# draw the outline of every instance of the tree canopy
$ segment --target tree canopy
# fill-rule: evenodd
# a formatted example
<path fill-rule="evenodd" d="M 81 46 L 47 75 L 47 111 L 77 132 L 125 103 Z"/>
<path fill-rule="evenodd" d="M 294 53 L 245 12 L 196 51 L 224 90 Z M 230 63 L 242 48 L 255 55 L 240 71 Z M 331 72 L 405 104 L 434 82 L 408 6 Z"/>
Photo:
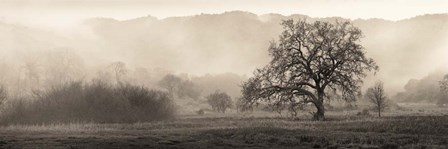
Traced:
<path fill-rule="evenodd" d="M 191 81 L 189 80 L 183 79 L 175 75 L 171 74 L 168 74 L 162 78 L 158 83 L 159 86 L 168 90 L 169 93 L 173 96 L 175 95 L 181 98 L 185 97 L 189 97 L 194 99 L 198 99 L 200 96 L 201 92 L 199 88 Z"/>
<path fill-rule="evenodd" d="M 334 23 L 318 21 L 313 22 L 309 22 L 305 20 L 300 20 L 296 22 L 292 20 L 287 20 L 282 22 L 284 30 L 280 37 L 278 42 L 271 42 L 269 49 L 269 53 L 272 58 L 269 64 L 262 68 L 256 70 L 253 77 L 243 83 L 242 87 L 243 97 L 246 109 L 263 102 L 273 106 L 277 105 L 286 104 L 292 106 L 298 106 L 302 104 L 311 103 L 315 105 L 317 111 L 314 115 L 317 120 L 324 120 L 324 100 L 328 99 L 329 95 L 337 95 L 343 99 L 348 100 L 354 100 L 367 71 L 377 71 L 378 67 L 373 59 L 366 57 L 364 48 L 359 42 L 363 36 L 361 30 L 354 26 L 349 22 L 341 22 L 337 21 Z"/>
<path fill-rule="evenodd" d="M 216 91 L 216 92 L 211 94 L 206 97 L 209 104 L 215 112 L 216 111 L 224 113 L 228 109 L 226 108 L 231 108 L 233 104 L 232 101 L 231 97 L 226 93 L 224 92 Z"/>

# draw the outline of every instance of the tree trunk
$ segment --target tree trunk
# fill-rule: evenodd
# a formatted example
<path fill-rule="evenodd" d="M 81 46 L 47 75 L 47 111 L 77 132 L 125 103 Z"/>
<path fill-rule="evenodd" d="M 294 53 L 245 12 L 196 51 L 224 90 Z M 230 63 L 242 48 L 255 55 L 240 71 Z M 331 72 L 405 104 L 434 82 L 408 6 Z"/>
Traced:
<path fill-rule="evenodd" d="M 382 109 L 378 108 L 378 116 L 381 117 L 381 110 Z"/>
<path fill-rule="evenodd" d="M 317 111 L 314 116 L 314 119 L 318 121 L 323 121 L 325 119 L 324 115 L 325 111 L 323 99 L 324 98 L 323 91 L 318 91 L 318 101 L 317 101 L 314 103 L 317 109 Z"/>
<path fill-rule="evenodd" d="M 314 119 L 318 121 L 323 121 L 325 119 L 324 115 L 325 111 L 324 110 L 324 106 L 323 102 L 318 102 L 314 105 L 316 105 L 317 111 L 314 116 Z"/>

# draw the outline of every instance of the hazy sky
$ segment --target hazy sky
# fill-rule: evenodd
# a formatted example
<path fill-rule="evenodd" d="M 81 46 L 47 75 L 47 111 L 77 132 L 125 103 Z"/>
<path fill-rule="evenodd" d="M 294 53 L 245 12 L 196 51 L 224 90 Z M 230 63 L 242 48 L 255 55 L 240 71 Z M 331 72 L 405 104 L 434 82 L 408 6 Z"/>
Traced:
<path fill-rule="evenodd" d="M 392 20 L 397 20 L 429 13 L 448 13 L 448 0 L 0 0 L 0 20 L 8 22 L 30 24 L 57 27 L 64 27 L 90 17 L 110 17 L 118 19 L 129 19 L 149 15 L 159 18 L 164 18 L 174 16 L 184 16 L 205 13 L 221 13 L 227 11 L 238 10 L 247 11 L 258 14 L 273 13 L 279 13 L 284 15 L 297 14 L 303 14 L 315 17 L 320 17 L 339 16 L 353 19 L 360 18 L 382 18 Z"/>
<path fill-rule="evenodd" d="M 448 13 L 448 0 L 0 0 L 0 22 L 14 23 L 32 27 L 42 27 L 46 29 L 61 31 L 60 33 L 70 33 L 70 40 L 62 39 L 58 40 L 61 36 L 52 37 L 53 34 L 29 33 L 37 36 L 28 38 L 28 34 L 18 34 L 14 31 L 3 31 L 10 34 L 0 34 L 0 38 L 4 37 L 12 40 L 0 40 L 3 47 L 0 52 L 6 52 L 2 49 L 16 50 L 18 46 L 27 49 L 45 49 L 49 45 L 61 45 L 71 47 L 79 52 L 89 64 L 95 65 L 99 63 L 113 61 L 123 61 L 137 66 L 162 67 L 182 73 L 198 74 L 232 72 L 240 74 L 249 74 L 256 68 L 255 64 L 261 64 L 268 61 L 267 53 L 258 53 L 255 57 L 251 50 L 262 50 L 266 51 L 269 41 L 257 36 L 252 39 L 234 40 L 230 34 L 216 40 L 205 41 L 209 35 L 205 34 L 190 36 L 191 31 L 199 32 L 203 30 L 176 30 L 176 38 L 172 38 L 165 31 L 165 26 L 151 26 L 161 31 L 155 32 L 149 28 L 112 28 L 105 28 L 104 33 L 116 32 L 116 34 L 102 34 L 88 26 L 79 26 L 86 18 L 101 17 L 108 17 L 123 20 L 151 15 L 160 19 L 176 16 L 188 16 L 204 13 L 211 14 L 237 10 L 246 11 L 257 14 L 276 13 L 284 15 L 299 14 L 307 15 L 311 17 L 331 17 L 336 16 L 353 19 L 381 18 L 391 20 L 399 20 L 426 14 Z M 387 52 L 387 56 L 380 52 L 374 52 L 379 63 L 391 66 L 382 68 L 377 76 L 389 84 L 393 89 L 401 89 L 410 78 L 422 78 L 428 73 L 442 66 L 448 67 L 447 35 L 436 30 L 447 31 L 443 28 L 421 28 L 415 27 L 419 30 L 403 39 L 397 33 L 402 30 L 409 32 L 413 29 L 387 27 L 371 31 L 372 39 L 370 45 L 372 51 L 380 49 L 398 51 L 402 53 Z M 440 33 L 440 41 L 428 43 L 433 35 L 427 33 Z M 145 55 L 122 52 L 122 51 L 150 51 Z M 426 44 L 431 45 L 431 53 L 421 50 Z M 227 48 L 236 50 L 239 54 L 228 54 Z M 263 35 L 253 31 L 243 35 Z M 229 34 L 234 32 L 236 28 L 229 28 Z M 407 44 L 402 45 L 393 43 L 401 41 Z M 414 45 L 423 45 L 420 47 L 405 48 Z M 246 59 L 245 53 L 254 57 Z M 22 43 L 22 39 L 34 44 Z M 136 57 L 140 57 L 141 61 L 134 61 Z M 169 60 L 162 56 L 174 57 Z M 215 33 L 225 33 L 221 29 Z M 110 49 L 114 49 L 117 53 L 110 52 Z M 121 35 L 130 35 L 121 39 Z M 400 49 L 415 50 L 409 52 Z M 219 52 L 208 52 L 212 49 Z M 274 39 L 274 35 L 266 38 Z M 235 45 L 247 44 L 241 47 Z M 399 62 L 398 58 L 405 59 Z M 127 29 L 123 31 L 114 29 Z M 265 32 L 273 33 L 273 30 Z M 409 67 L 401 67 L 409 64 Z M 191 36 L 195 39 L 189 40 Z M 19 46 L 15 44 L 24 44 Z"/>

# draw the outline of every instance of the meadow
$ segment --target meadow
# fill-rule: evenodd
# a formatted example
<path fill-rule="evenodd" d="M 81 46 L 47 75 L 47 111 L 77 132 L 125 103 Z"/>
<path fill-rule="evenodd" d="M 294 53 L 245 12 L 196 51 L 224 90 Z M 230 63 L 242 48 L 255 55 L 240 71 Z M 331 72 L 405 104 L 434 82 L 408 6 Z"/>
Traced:
<path fill-rule="evenodd" d="M 136 123 L 83 123 L 32 125 L 16 125 L 0 126 L 0 148 L 367 148 L 371 149 L 380 148 L 392 149 L 397 148 L 448 148 L 448 109 L 444 107 L 438 107 L 407 105 L 409 108 L 404 108 L 399 111 L 392 111 L 386 112 L 384 117 L 378 118 L 374 116 L 358 116 L 355 111 L 347 112 L 328 112 L 327 121 L 313 121 L 304 113 L 300 119 L 291 120 L 285 117 L 281 117 L 276 114 L 257 111 L 250 114 L 231 112 L 225 114 L 215 113 L 207 113 L 203 115 L 180 115 L 175 119 L 154 122 Z"/>

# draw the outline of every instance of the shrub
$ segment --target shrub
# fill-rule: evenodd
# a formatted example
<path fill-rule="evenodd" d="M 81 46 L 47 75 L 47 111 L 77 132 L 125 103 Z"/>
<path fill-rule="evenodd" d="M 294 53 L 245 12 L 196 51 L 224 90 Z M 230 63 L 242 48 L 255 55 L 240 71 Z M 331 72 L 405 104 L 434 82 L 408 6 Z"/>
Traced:
<path fill-rule="evenodd" d="M 356 114 L 359 116 L 370 116 L 370 113 L 368 109 L 364 109 Z"/>
<path fill-rule="evenodd" d="M 226 109 L 232 107 L 232 101 L 230 96 L 224 92 L 216 91 L 217 92 L 213 93 L 206 97 L 209 104 L 212 108 L 215 112 L 216 111 L 220 112 L 225 113 Z"/>
<path fill-rule="evenodd" d="M 204 115 L 205 113 L 206 112 L 202 109 L 199 110 L 195 112 L 199 115 Z"/>
<path fill-rule="evenodd" d="M 52 88 L 46 91 L 41 92 L 35 97 L 25 98 L 10 100 L 0 118 L 1 124 L 33 124 L 56 123 L 88 122 L 107 123 L 139 122 L 161 120 L 173 118 L 175 112 L 171 97 L 165 92 L 150 90 L 144 87 L 132 85 L 111 85 L 107 83 L 99 81 L 93 81 L 92 83 L 74 82 Z"/>

